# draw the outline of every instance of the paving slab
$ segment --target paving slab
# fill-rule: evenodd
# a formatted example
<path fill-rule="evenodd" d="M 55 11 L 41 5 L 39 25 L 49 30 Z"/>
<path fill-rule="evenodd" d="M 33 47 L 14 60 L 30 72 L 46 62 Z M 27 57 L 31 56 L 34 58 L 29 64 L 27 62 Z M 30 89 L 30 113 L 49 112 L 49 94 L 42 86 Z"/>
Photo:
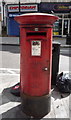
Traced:
<path fill-rule="evenodd" d="M 2 95 L 0 93 L 0 103 L 3 103 L 0 106 L 0 117 L 3 118 L 18 118 L 22 119 L 22 118 L 27 119 L 30 117 L 28 116 L 24 113 L 22 112 L 21 107 L 21 98 L 19 97 L 17 97 L 11 94 L 10 89 L 11 91 L 11 87 L 20 81 L 20 77 L 19 73 L 16 72 L 16 70 L 12 73 L 7 72 L 7 69 L 6 71 L 2 73 L 1 71 L 0 75 L 0 79 L 1 81 L 0 88 Z M 51 109 L 50 113 L 45 116 L 44 118 L 69 118 L 69 96 L 71 95 L 67 94 L 61 94 L 54 85 L 53 87 L 52 85 L 51 94 L 52 92 L 51 97 Z M 61 97 L 62 95 L 63 97 L 63 98 Z"/>

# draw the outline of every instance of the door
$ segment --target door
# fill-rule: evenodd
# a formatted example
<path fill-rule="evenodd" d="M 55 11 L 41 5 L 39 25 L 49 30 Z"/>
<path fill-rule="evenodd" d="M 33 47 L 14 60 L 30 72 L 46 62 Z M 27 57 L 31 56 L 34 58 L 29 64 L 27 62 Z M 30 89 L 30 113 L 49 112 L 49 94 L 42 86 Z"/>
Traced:
<path fill-rule="evenodd" d="M 69 32 L 70 20 L 68 19 L 63 19 L 62 24 L 62 36 L 65 37 L 66 37 L 67 34 L 69 34 Z"/>

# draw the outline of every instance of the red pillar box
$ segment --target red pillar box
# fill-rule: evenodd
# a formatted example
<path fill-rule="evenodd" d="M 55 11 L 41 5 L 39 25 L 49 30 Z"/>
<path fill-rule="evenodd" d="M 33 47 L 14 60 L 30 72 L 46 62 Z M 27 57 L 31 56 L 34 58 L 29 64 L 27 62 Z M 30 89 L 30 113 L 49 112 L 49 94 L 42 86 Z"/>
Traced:
<path fill-rule="evenodd" d="M 31 13 L 29 14 L 25 14 L 15 17 L 15 20 L 19 23 L 20 23 L 20 59 L 20 81 L 21 93 L 22 105 L 23 111 L 27 114 L 31 116 L 37 117 L 42 117 L 48 113 L 50 112 L 51 100 L 51 75 L 52 57 L 52 31 L 53 23 L 59 18 L 53 15 L 41 13 Z"/>

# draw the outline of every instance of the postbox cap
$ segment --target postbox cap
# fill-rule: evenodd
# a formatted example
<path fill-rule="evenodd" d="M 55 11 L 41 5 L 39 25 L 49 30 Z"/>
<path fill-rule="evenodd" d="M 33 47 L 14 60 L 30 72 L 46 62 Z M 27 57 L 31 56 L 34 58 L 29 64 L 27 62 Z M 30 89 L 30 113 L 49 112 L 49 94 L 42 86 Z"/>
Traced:
<path fill-rule="evenodd" d="M 44 24 L 53 25 L 53 24 L 58 18 L 58 17 L 51 14 L 41 13 L 26 13 L 28 14 L 23 14 L 15 17 L 14 19 L 20 24 L 26 24 L 24 25 L 29 24 Z"/>

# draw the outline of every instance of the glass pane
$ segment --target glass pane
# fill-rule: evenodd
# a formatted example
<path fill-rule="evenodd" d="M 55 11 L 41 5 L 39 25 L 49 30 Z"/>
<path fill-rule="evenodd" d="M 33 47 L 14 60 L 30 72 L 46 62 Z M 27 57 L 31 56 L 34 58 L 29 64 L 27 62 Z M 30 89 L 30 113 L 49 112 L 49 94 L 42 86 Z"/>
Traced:
<path fill-rule="evenodd" d="M 70 21 L 70 31 L 69 31 L 71 35 L 71 19 Z"/>
<path fill-rule="evenodd" d="M 59 18 L 62 18 L 62 15 L 58 15 Z"/>
<path fill-rule="evenodd" d="M 62 35 L 62 19 L 60 19 L 59 22 L 59 35 Z"/>
<path fill-rule="evenodd" d="M 56 22 L 55 22 L 53 30 L 53 35 L 62 35 L 62 20 L 61 19 L 59 20 Z"/>
<path fill-rule="evenodd" d="M 68 13 L 67 15 L 64 15 L 64 18 L 68 18 L 69 17 Z"/>
<path fill-rule="evenodd" d="M 67 35 L 68 31 L 68 20 L 64 20 L 63 29 L 63 35 Z"/>

